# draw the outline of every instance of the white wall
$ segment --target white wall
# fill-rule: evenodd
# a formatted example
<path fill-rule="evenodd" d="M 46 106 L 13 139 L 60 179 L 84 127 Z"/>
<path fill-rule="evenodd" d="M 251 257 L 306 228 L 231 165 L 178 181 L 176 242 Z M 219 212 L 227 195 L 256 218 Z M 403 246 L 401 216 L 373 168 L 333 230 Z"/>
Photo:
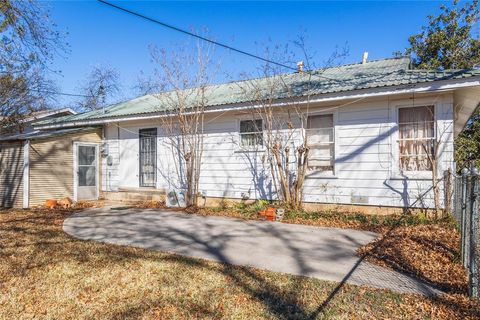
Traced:
<path fill-rule="evenodd" d="M 120 148 L 119 137 L 120 132 L 119 128 L 115 125 L 104 126 L 104 132 L 105 140 L 108 150 L 108 157 L 102 157 L 102 164 L 101 168 L 102 172 L 101 175 L 102 181 L 102 191 L 115 191 L 118 189 L 119 179 Z"/>
<path fill-rule="evenodd" d="M 432 206 L 432 196 L 430 191 L 421 201 L 417 200 L 431 185 L 431 175 L 414 177 L 407 180 L 400 176 L 398 168 L 397 121 L 398 107 L 418 105 L 435 105 L 435 114 L 444 150 L 442 154 L 439 174 L 453 165 L 453 95 L 440 95 L 432 97 L 401 100 L 381 100 L 363 101 L 343 106 L 313 109 L 311 113 L 320 112 L 334 113 L 336 142 L 335 153 L 335 176 L 318 178 L 307 178 L 304 191 L 304 201 L 345 204 L 362 204 L 388 206 L 401 206 L 414 204 L 418 207 Z M 204 154 L 202 165 L 200 190 L 210 197 L 225 197 L 240 198 L 245 197 L 271 199 L 275 196 L 264 151 L 250 152 L 242 152 L 239 147 L 238 122 L 242 115 L 224 114 L 206 119 Z M 138 129 L 157 127 L 159 135 L 158 141 L 157 188 L 178 187 L 176 168 L 171 152 L 158 120 L 143 121 L 125 122 L 106 126 L 105 133 L 112 165 L 108 167 L 104 157 L 103 170 L 103 191 L 116 191 L 119 187 L 132 188 L 139 187 L 138 169 L 139 165 L 138 152 Z"/>

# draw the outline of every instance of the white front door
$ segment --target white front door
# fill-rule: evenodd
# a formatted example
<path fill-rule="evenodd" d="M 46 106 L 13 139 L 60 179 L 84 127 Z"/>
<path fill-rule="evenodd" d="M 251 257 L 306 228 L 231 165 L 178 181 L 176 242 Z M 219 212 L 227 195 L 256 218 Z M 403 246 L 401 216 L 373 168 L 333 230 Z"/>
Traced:
<path fill-rule="evenodd" d="M 74 146 L 74 172 L 75 176 L 74 183 L 74 197 L 76 201 L 81 200 L 93 200 L 98 199 L 98 145 L 86 143 L 76 142 Z"/>

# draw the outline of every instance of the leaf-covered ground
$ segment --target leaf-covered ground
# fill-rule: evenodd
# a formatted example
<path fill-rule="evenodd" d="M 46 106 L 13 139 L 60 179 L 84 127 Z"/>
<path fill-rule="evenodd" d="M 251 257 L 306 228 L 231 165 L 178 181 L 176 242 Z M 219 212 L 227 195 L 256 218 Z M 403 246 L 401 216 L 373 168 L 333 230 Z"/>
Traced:
<path fill-rule="evenodd" d="M 302 319 L 313 318 L 342 319 L 361 318 L 366 319 L 379 318 L 400 319 L 413 318 L 450 319 L 477 318 L 479 306 L 462 295 L 447 295 L 435 300 L 413 295 L 402 295 L 383 290 L 378 290 L 335 283 L 242 267 L 238 267 L 197 259 L 133 248 L 79 240 L 66 235 L 61 228 L 64 217 L 72 210 L 38 210 L 12 210 L 0 211 L 0 319 L 36 318 L 45 319 L 114 319 L 138 318 L 143 319 Z"/>
<path fill-rule="evenodd" d="M 365 260 L 384 266 L 412 274 L 433 284 L 447 292 L 465 294 L 467 293 L 467 272 L 460 263 L 460 236 L 456 228 L 448 223 L 439 223 L 434 225 L 399 226 L 387 231 L 379 238 L 358 250 L 359 254 L 367 256 Z"/>

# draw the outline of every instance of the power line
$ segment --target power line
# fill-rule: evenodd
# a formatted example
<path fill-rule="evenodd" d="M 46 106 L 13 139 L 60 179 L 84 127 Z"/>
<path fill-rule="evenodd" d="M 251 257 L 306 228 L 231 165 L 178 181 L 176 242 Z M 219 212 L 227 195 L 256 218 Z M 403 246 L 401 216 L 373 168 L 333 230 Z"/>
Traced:
<path fill-rule="evenodd" d="M 196 34 L 172 25 L 162 22 L 158 20 L 125 8 L 103 0 L 96 0 L 99 2 L 124 12 L 138 17 L 173 30 L 193 37 L 224 48 L 256 59 L 288 69 L 295 71 L 299 69 L 285 64 L 274 61 L 268 59 L 248 52 L 225 44 L 202 36 Z M 313 76 L 315 76 L 329 80 L 336 81 L 342 81 L 335 79 L 331 78 L 307 71 L 303 71 L 303 72 Z"/>
<path fill-rule="evenodd" d="M 60 92 L 46 90 L 30 89 L 30 91 L 33 91 L 41 93 L 46 93 L 50 94 L 67 96 L 78 97 L 82 97 L 89 98 L 94 96 L 88 95 L 79 94 Z"/>

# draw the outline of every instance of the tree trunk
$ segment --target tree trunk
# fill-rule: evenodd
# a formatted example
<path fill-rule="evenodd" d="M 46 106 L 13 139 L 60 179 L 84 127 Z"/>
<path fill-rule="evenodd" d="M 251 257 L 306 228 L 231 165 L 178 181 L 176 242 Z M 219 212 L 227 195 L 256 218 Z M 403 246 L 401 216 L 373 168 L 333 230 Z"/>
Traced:
<path fill-rule="evenodd" d="M 440 207 L 440 198 L 439 193 L 440 193 L 438 185 L 437 168 L 437 161 L 432 161 L 432 180 L 433 190 L 434 202 L 435 218 L 438 218 Z"/>
<path fill-rule="evenodd" d="M 276 146 L 275 146 L 272 151 L 274 155 L 276 162 L 279 177 L 280 177 L 281 188 L 284 199 L 284 202 L 288 205 L 292 204 L 291 203 L 290 195 L 288 191 L 289 188 L 287 180 L 285 176 L 284 168 L 283 168 L 280 155 L 280 151 L 278 147 Z"/>
<path fill-rule="evenodd" d="M 452 187 L 452 172 L 451 168 L 448 168 L 444 175 L 444 201 L 445 203 L 444 208 L 446 213 L 448 214 L 452 213 L 452 194 L 453 196 Z"/>

